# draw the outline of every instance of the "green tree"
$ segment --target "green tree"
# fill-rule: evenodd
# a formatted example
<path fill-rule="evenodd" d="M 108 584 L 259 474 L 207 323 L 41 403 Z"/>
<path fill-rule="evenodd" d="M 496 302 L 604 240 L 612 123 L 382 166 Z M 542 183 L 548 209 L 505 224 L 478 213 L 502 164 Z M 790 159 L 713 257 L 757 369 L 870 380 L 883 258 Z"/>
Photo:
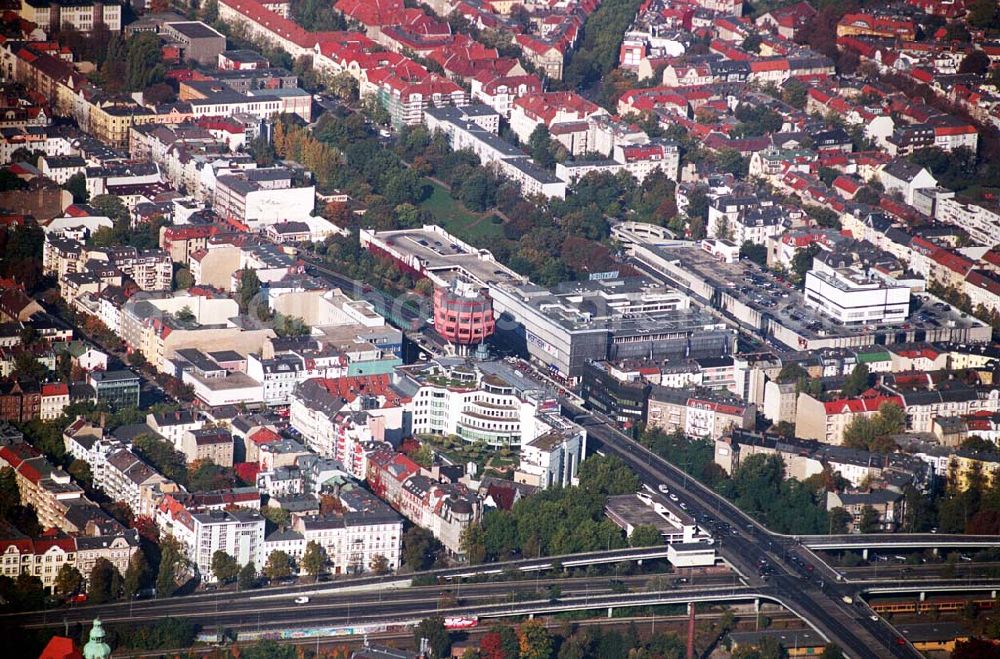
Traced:
<path fill-rule="evenodd" d="M 248 267 L 244 267 L 241 271 L 240 279 L 236 294 L 237 299 L 241 313 L 248 313 L 251 304 L 260 292 L 260 282 L 254 270 Z"/>
<path fill-rule="evenodd" d="M 638 525 L 633 530 L 629 538 L 629 543 L 631 547 L 646 547 L 663 545 L 664 541 L 658 529 L 652 525 Z"/>
<path fill-rule="evenodd" d="M 105 558 L 98 558 L 91 571 L 88 583 L 88 601 L 93 604 L 102 604 L 116 600 L 120 596 L 123 584 L 121 576 L 115 566 Z"/>
<path fill-rule="evenodd" d="M 963 58 L 958 70 L 958 74 L 969 74 L 982 75 L 986 73 L 990 66 L 990 57 L 980 50 L 973 50 Z"/>
<path fill-rule="evenodd" d="M 285 643 L 280 643 L 273 640 L 268 639 L 262 640 L 240 649 L 239 655 L 240 659 L 297 659 L 298 655 L 295 646 Z"/>
<path fill-rule="evenodd" d="M 63 564 L 56 576 L 54 584 L 54 589 L 55 593 L 63 597 L 71 596 L 79 592 L 84 584 L 83 576 L 77 568 L 67 563 Z"/>
<path fill-rule="evenodd" d="M 740 48 L 746 52 L 751 53 L 759 53 L 762 42 L 761 36 L 751 32 L 741 43 Z"/>
<path fill-rule="evenodd" d="M 740 256 L 753 262 L 763 267 L 766 267 L 767 261 L 767 248 L 763 245 L 753 243 L 749 241 L 745 241 L 740 248 Z"/>
<path fill-rule="evenodd" d="M 444 625 L 444 620 L 439 617 L 431 617 L 421 621 L 414 629 L 414 638 L 417 645 L 421 646 L 422 640 L 426 639 L 431 659 L 440 659 L 449 656 L 451 645 L 451 639 Z"/>
<path fill-rule="evenodd" d="M 844 508 L 839 506 L 829 510 L 829 528 L 832 534 L 846 534 L 849 530 L 849 526 L 853 518 L 851 514 Z"/>
<path fill-rule="evenodd" d="M 840 393 L 846 397 L 856 397 L 869 388 L 871 379 L 870 372 L 866 364 L 862 363 L 858 363 L 845 381 Z"/>
<path fill-rule="evenodd" d="M 544 168 L 549 169 L 555 166 L 555 159 L 552 152 L 552 139 L 549 131 L 547 127 L 544 123 L 540 123 L 533 131 L 529 138 L 528 146 L 532 159 L 540 166 Z"/>
<path fill-rule="evenodd" d="M 302 566 L 306 573 L 318 579 L 319 575 L 325 571 L 328 558 L 326 551 L 320 544 L 314 541 L 310 541 L 306 546 L 301 562 Z"/>
<path fill-rule="evenodd" d="M 271 506 L 264 506 L 261 510 L 262 515 L 269 521 L 279 527 L 284 527 L 290 524 L 291 516 L 288 510 Z"/>
<path fill-rule="evenodd" d="M 871 505 L 867 505 L 862 508 L 862 512 L 859 524 L 859 528 L 862 533 L 878 533 L 881 529 L 881 521 L 879 513 Z"/>
<path fill-rule="evenodd" d="M 233 468 L 223 467 L 208 460 L 199 460 L 194 462 L 189 466 L 187 483 L 189 491 L 200 492 L 232 488 L 237 485 L 237 477 Z"/>
<path fill-rule="evenodd" d="M 236 560 L 226 552 L 221 550 L 218 550 L 213 553 L 211 561 L 211 570 L 214 577 L 222 583 L 227 583 L 233 580 L 238 576 L 239 570 L 239 566 Z"/>
<path fill-rule="evenodd" d="M 966 19 L 969 24 L 976 27 L 990 29 L 1000 27 L 1000 14 L 998 14 L 998 7 L 995 0 L 973 0 L 969 4 Z"/>
<path fill-rule="evenodd" d="M 194 321 L 196 317 L 189 306 L 186 305 L 183 307 L 174 314 L 174 316 L 177 320 L 181 322 L 188 323 Z"/>
<path fill-rule="evenodd" d="M 46 599 L 45 592 L 41 579 L 25 571 L 18 575 L 16 579 L 5 576 L 0 576 L 0 595 L 3 599 L 0 603 L 0 609 L 12 611 L 23 611 L 38 610 L 44 608 Z"/>
<path fill-rule="evenodd" d="M 32 352 L 26 350 L 16 353 L 14 360 L 14 369 L 11 375 L 14 378 L 21 381 L 26 381 L 39 382 L 45 379 L 48 373 L 48 368 L 37 359 Z"/>
<path fill-rule="evenodd" d="M 802 249 L 797 250 L 793 257 L 791 267 L 797 281 L 804 282 L 806 274 L 812 269 L 814 257 L 820 252 L 820 247 L 814 243 Z"/>
<path fill-rule="evenodd" d="M 130 559 L 124 578 L 123 590 L 125 599 L 134 599 L 141 589 L 147 585 L 150 577 L 150 567 L 146 559 L 144 551 L 140 548 Z"/>
<path fill-rule="evenodd" d="M 78 173 L 68 178 L 63 187 L 72 194 L 73 202 L 77 204 L 82 204 L 87 203 L 89 196 L 86 183 L 86 176 L 82 173 Z"/>
<path fill-rule="evenodd" d="M 518 630 L 520 653 L 521 659 L 550 659 L 554 650 L 554 641 L 543 623 L 538 620 L 530 620 L 521 624 Z"/>
<path fill-rule="evenodd" d="M 128 222 L 130 219 L 130 214 L 128 208 L 118 195 L 96 195 L 89 203 L 99 216 L 105 216 L 111 219 L 115 223 Z"/>
<path fill-rule="evenodd" d="M 239 571 L 237 579 L 238 589 L 241 590 L 248 590 L 256 588 L 258 575 L 253 561 L 250 561 L 242 567 Z"/>
<path fill-rule="evenodd" d="M 621 459 L 614 456 L 604 456 L 596 455 L 582 462 L 580 468 L 580 485 L 582 489 L 606 495 L 614 495 L 634 493 L 640 488 L 639 478 Z"/>
<path fill-rule="evenodd" d="M 91 486 L 93 479 L 90 467 L 88 463 L 82 460 L 74 459 L 67 468 L 67 473 L 76 481 L 87 486 Z"/>
<path fill-rule="evenodd" d="M 16 478 L 16 473 L 10 466 L 0 468 L 0 518 L 8 520 L 12 518 L 12 514 L 20 505 L 21 500 Z"/>
<path fill-rule="evenodd" d="M 877 417 L 877 425 L 879 433 L 883 435 L 897 434 L 905 430 L 906 422 L 906 415 L 903 407 L 898 404 L 890 402 L 885 402 L 880 405 Z"/>
<path fill-rule="evenodd" d="M 183 560 L 179 544 L 172 538 L 167 538 L 161 544 L 161 553 L 156 582 L 156 594 L 158 598 L 170 598 L 177 589 L 177 571 Z"/>
<path fill-rule="evenodd" d="M 464 552 L 470 565 L 477 565 L 483 562 L 486 556 L 486 534 L 481 524 L 471 524 L 463 530 L 460 540 L 462 552 Z"/>
<path fill-rule="evenodd" d="M 782 91 L 782 100 L 792 106 L 798 109 L 804 109 L 808 100 L 808 87 L 799 80 L 793 78 L 784 84 Z"/>
<path fill-rule="evenodd" d="M 269 554 L 267 562 L 264 568 L 264 572 L 268 579 L 275 580 L 289 577 L 292 573 L 292 562 L 290 556 L 285 552 L 278 550 L 274 550 Z"/>
<path fill-rule="evenodd" d="M 219 19 L 218 10 L 218 0 L 206 0 L 201 8 L 200 16 L 200 20 L 210 25 L 214 24 Z"/>
<path fill-rule="evenodd" d="M 436 562 L 441 550 L 441 544 L 430 531 L 414 525 L 404 533 L 402 541 L 402 554 L 403 562 L 412 570 L 416 571 L 428 569 Z"/>
<path fill-rule="evenodd" d="M 385 575 L 390 572 L 390 567 L 388 559 L 383 555 L 379 554 L 372 557 L 371 563 L 369 567 L 372 573 L 379 576 Z"/>
<path fill-rule="evenodd" d="M 783 384 L 797 382 L 804 379 L 809 379 L 809 372 L 799 364 L 794 363 L 785 364 L 779 372 L 776 379 L 777 382 Z"/>
<path fill-rule="evenodd" d="M 142 434 L 133 439 L 133 445 L 139 456 L 149 462 L 155 469 L 168 478 L 183 485 L 188 483 L 188 475 L 186 457 L 183 453 L 174 449 L 173 444 L 157 436 L 149 434 Z"/>

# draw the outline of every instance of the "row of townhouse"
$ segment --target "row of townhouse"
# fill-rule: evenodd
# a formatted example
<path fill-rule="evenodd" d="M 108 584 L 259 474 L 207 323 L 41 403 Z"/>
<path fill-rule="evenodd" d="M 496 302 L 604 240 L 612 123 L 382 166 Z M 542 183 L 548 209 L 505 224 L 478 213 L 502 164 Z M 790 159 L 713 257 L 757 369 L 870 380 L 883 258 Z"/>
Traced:
<path fill-rule="evenodd" d="M 78 416 L 63 432 L 63 441 L 66 452 L 76 459 L 87 463 L 91 470 L 94 486 L 102 490 L 110 499 L 126 503 L 135 516 L 152 516 L 163 494 L 182 491 L 181 487 L 161 474 L 134 453 L 130 443 L 105 433 L 104 428 Z M 150 427 L 148 435 L 156 437 L 156 432 Z"/>
<path fill-rule="evenodd" d="M 692 57 L 684 64 L 669 64 L 663 71 L 662 84 L 669 88 L 700 87 L 736 83 L 781 84 L 792 78 L 811 78 L 832 76 L 835 71 L 833 61 L 824 55 L 806 49 L 799 53 L 779 56 L 754 58 L 747 61 L 729 59 L 717 52 L 702 57 Z"/>
<path fill-rule="evenodd" d="M 195 124 L 186 122 L 174 125 L 152 124 L 131 127 L 129 145 L 130 157 L 136 160 L 148 160 L 160 167 L 164 181 L 199 201 L 210 200 L 212 192 L 206 188 L 202 170 L 221 158 L 231 159 L 231 147 L 210 131 Z"/>
<path fill-rule="evenodd" d="M 0 349 L 0 365 L 4 372 L 4 379 L 0 381 L 0 421 L 15 423 L 26 423 L 34 419 L 49 420 L 57 419 L 70 403 L 69 386 L 64 383 L 38 383 L 25 379 L 6 379 L 10 377 L 14 360 L 19 351 Z M 39 361 L 54 368 L 54 360 L 48 359 Z"/>
<path fill-rule="evenodd" d="M 123 286 L 127 279 L 142 291 L 168 291 L 172 288 L 173 268 L 169 253 L 158 249 L 140 250 L 131 246 L 104 248 L 87 247 L 83 241 L 70 238 L 53 231 L 47 231 L 42 256 L 43 272 L 59 280 L 64 298 L 71 304 L 83 293 L 99 294 L 106 286 Z M 96 218 L 101 227 L 111 225 L 107 218 Z"/>
<path fill-rule="evenodd" d="M 875 416 L 883 405 L 895 405 L 906 411 L 907 429 L 914 432 L 932 433 L 936 420 L 942 417 L 965 416 L 982 412 L 994 413 L 1000 410 L 1000 394 L 997 390 L 955 383 L 933 383 L 921 386 L 913 384 L 911 378 L 906 388 L 889 384 L 877 389 L 871 389 L 856 397 L 824 401 L 804 392 L 798 393 L 795 422 L 797 435 L 832 444 L 842 444 L 846 428 L 857 418 Z"/>
<path fill-rule="evenodd" d="M 367 455 L 373 445 L 392 439 L 399 439 L 404 434 L 402 398 L 395 398 L 396 394 L 389 389 L 387 379 L 356 378 L 316 379 L 305 380 L 295 389 L 289 410 L 289 423 L 302 437 L 308 447 L 317 454 L 337 460 L 352 477 L 363 480 L 367 474 Z M 370 401 L 380 400 L 384 401 L 377 409 Z"/>
<path fill-rule="evenodd" d="M 116 523 L 94 503 L 86 497 L 82 488 L 62 469 L 53 465 L 35 448 L 23 441 L 23 437 L 10 426 L 5 426 L 0 441 L 0 466 L 9 467 L 14 470 L 22 504 L 34 508 L 42 529 L 56 528 L 67 533 L 83 533 L 98 528 L 112 528 Z"/>
<path fill-rule="evenodd" d="M 393 450 L 389 445 L 369 453 L 366 480 L 369 487 L 374 493 L 415 524 L 430 531 L 444 546 L 450 554 L 460 557 L 465 555 L 461 538 L 465 529 L 480 521 L 482 513 L 482 500 L 462 484 L 441 482 L 429 476 L 425 470 L 404 455 Z"/>
<path fill-rule="evenodd" d="M 180 542 L 185 554 L 205 582 L 213 582 L 215 578 L 211 570 L 212 557 L 218 550 L 229 554 L 242 566 L 252 562 L 260 569 L 274 551 L 282 551 L 292 558 L 297 570 L 301 572 L 301 560 L 309 543 L 316 543 L 326 551 L 329 570 L 335 574 L 355 574 L 374 569 L 383 557 L 390 572 L 399 568 L 402 536 L 402 518 L 374 496 L 341 478 L 335 491 L 328 493 L 338 501 L 337 512 L 323 514 L 311 513 L 296 513 L 289 528 L 278 530 L 265 537 L 265 520 L 260 511 L 260 494 L 249 489 L 235 506 L 232 497 L 222 497 L 219 502 L 226 501 L 225 506 L 213 504 L 214 498 L 201 495 L 166 495 L 156 509 L 156 520 L 163 536 L 172 536 Z"/>
<path fill-rule="evenodd" d="M 655 427 L 668 433 L 681 432 L 689 436 L 716 439 L 735 429 L 748 429 L 754 426 L 756 414 L 756 406 L 736 397 L 717 391 L 692 392 L 653 385 L 649 393 L 647 404 L 646 423 L 648 427 Z"/>
<path fill-rule="evenodd" d="M 845 212 L 840 216 L 843 229 L 909 264 L 910 270 L 928 281 L 967 296 L 973 310 L 984 308 L 987 312 L 1000 310 L 1000 277 L 996 263 L 1000 260 L 992 248 L 973 259 L 961 251 L 919 236 L 900 221 L 896 221 L 884 212 L 864 213 Z M 982 245 L 993 248 L 997 231 L 990 223 L 998 214 L 987 207 L 956 200 L 950 191 L 939 188 L 935 179 L 925 169 L 894 160 L 880 170 L 881 181 L 887 190 L 898 191 L 926 214 L 960 229 Z"/>
<path fill-rule="evenodd" d="M 154 106 L 141 104 L 129 96 L 107 94 L 94 86 L 73 66 L 71 54 L 45 48 L 46 43 L 7 41 L 0 50 L 0 67 L 9 77 L 37 91 L 52 109 L 52 115 L 75 119 L 79 128 L 105 144 L 121 148 L 129 147 L 131 129 L 136 126 L 155 124 L 173 124 L 206 117 L 225 118 L 234 115 L 250 119 L 250 125 L 267 119 L 277 113 L 299 114 L 306 121 L 311 120 L 311 96 L 303 90 L 293 87 L 235 90 L 233 85 L 238 86 L 241 72 L 235 72 L 237 80 L 208 81 L 188 83 L 192 90 L 188 97 L 177 102 Z"/>
<path fill-rule="evenodd" d="M 898 490 L 909 484 L 924 490 L 930 483 L 933 473 L 920 458 L 901 453 L 883 454 L 828 444 L 814 440 L 787 437 L 748 430 L 735 429 L 715 440 L 715 463 L 727 473 L 732 474 L 748 457 L 759 454 L 780 456 L 784 461 L 786 478 L 804 480 L 827 471 L 843 478 L 855 489 L 867 483 L 881 483 Z"/>
<path fill-rule="evenodd" d="M 242 29 L 249 38 L 279 47 L 296 57 L 307 55 L 312 57 L 316 70 L 326 76 L 346 72 L 357 78 L 362 98 L 373 97 L 389 112 L 395 125 L 418 125 L 424 109 L 446 105 L 462 106 L 468 102 L 468 94 L 456 83 L 440 75 L 431 73 L 408 57 L 390 52 L 372 56 L 376 49 L 375 41 L 361 33 L 349 32 L 308 32 L 291 21 L 276 14 L 253 0 L 224 0 L 220 4 L 220 18 Z"/>
<path fill-rule="evenodd" d="M 131 559 L 139 549 L 138 531 L 132 529 L 123 529 L 118 533 L 107 535 L 69 535 L 58 533 L 47 533 L 39 537 L 31 538 L 16 533 L 7 533 L 0 537 L 0 574 L 13 579 L 22 574 L 29 574 L 40 579 L 44 588 L 54 589 L 59 571 L 67 565 L 78 570 L 87 582 L 97 561 L 101 559 L 108 560 L 123 576 L 127 570 Z"/>

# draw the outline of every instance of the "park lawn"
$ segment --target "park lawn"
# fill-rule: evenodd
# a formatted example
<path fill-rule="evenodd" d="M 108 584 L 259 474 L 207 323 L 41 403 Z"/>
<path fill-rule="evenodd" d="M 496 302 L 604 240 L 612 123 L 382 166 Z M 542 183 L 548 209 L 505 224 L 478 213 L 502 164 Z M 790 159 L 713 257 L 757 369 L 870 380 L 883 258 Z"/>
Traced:
<path fill-rule="evenodd" d="M 443 186 L 431 181 L 433 190 L 431 196 L 422 203 L 421 207 L 429 211 L 434 215 L 436 222 L 451 234 L 480 248 L 488 248 L 491 242 L 499 240 L 505 240 L 502 230 L 502 224 L 493 224 L 490 220 L 492 214 L 487 212 L 480 215 L 468 210 L 461 202 L 454 200 Z"/>

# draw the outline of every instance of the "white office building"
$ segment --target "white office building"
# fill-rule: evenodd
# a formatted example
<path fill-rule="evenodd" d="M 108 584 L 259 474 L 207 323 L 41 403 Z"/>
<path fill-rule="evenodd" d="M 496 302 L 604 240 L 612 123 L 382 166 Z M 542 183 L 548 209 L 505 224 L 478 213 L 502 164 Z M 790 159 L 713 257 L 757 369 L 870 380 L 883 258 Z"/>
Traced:
<path fill-rule="evenodd" d="M 906 320 L 909 311 L 910 289 L 903 285 L 894 285 L 868 276 L 856 268 L 833 269 L 825 268 L 815 268 L 806 274 L 805 289 L 805 305 L 823 312 L 845 325 L 900 324 Z"/>

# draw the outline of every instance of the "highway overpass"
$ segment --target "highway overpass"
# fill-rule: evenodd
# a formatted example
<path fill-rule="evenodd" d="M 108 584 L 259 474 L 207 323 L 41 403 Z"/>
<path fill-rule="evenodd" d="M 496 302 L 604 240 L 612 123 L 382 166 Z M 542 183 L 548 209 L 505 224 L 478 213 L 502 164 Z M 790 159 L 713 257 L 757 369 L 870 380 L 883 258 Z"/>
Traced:
<path fill-rule="evenodd" d="M 866 557 L 868 550 L 905 550 L 946 548 L 961 549 L 990 548 L 1000 546 L 1000 537 L 996 536 L 941 534 L 916 534 L 900 533 L 882 534 L 821 535 L 799 536 L 793 538 L 811 550 L 853 550 L 862 551 Z"/>

